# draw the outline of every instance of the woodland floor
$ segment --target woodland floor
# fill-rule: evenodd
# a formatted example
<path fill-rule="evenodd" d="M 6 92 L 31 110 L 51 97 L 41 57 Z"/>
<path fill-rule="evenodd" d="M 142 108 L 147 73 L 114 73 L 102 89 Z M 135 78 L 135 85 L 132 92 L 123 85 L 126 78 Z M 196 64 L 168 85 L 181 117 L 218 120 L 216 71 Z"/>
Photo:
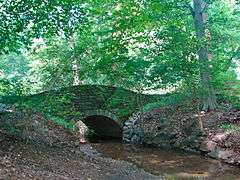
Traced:
<path fill-rule="evenodd" d="M 0 179 L 63 179 L 85 179 L 89 180 L 94 179 L 98 180 L 103 179 L 105 180 L 110 179 L 160 179 L 140 169 L 129 163 L 122 161 L 118 161 L 108 158 L 104 158 L 96 154 L 89 149 L 89 154 L 87 150 L 90 146 L 86 145 L 81 145 L 85 147 L 85 154 L 77 147 L 66 146 L 62 147 L 54 147 L 34 144 L 11 138 L 1 136 L 0 159 Z"/>

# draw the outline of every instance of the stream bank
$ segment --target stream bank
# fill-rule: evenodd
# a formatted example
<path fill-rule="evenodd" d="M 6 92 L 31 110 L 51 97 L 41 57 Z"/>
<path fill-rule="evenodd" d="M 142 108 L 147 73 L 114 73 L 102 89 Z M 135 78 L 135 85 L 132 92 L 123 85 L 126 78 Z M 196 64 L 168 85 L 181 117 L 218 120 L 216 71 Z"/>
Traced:
<path fill-rule="evenodd" d="M 114 160 L 110 158 L 104 158 L 94 153 L 91 152 L 90 147 L 80 148 L 81 147 L 60 146 L 62 147 L 47 146 L 25 142 L 17 139 L 13 140 L 12 138 L 1 139 L 0 158 L 0 179 L 16 179 L 25 180 L 36 179 L 43 180 L 47 179 L 51 180 L 55 179 L 56 180 L 62 179 L 67 180 L 75 179 L 86 180 L 103 180 L 126 179 L 138 180 L 141 179 L 161 179 L 161 177 L 150 174 L 130 163 L 122 161 Z"/>
<path fill-rule="evenodd" d="M 195 107 L 165 107 L 151 110 L 147 112 L 139 113 L 135 114 L 126 121 L 123 130 L 123 140 L 127 143 L 148 145 L 160 148 L 169 149 L 177 149 L 192 153 L 202 154 L 209 157 L 220 160 L 229 164 L 240 165 L 240 111 L 235 109 L 230 109 L 223 111 L 218 111 L 206 113 L 204 112 L 199 112 Z"/>
<path fill-rule="evenodd" d="M 39 113 L 24 110 L 23 112 L 12 113 L 9 115 L 0 117 L 1 123 L 7 125 L 4 133 L 1 127 L 0 140 L 1 144 L 0 151 L 0 177 L 3 179 L 9 179 L 13 178 L 20 179 L 85 179 L 110 179 L 180 179 L 193 178 L 197 179 L 201 178 L 208 179 L 240 179 L 239 168 L 227 165 L 221 162 L 190 153 L 172 151 L 170 150 L 165 151 L 158 148 L 150 148 L 127 145 L 118 142 L 116 143 L 111 142 L 109 143 L 101 141 L 99 143 L 81 144 L 80 139 L 62 127 L 57 125 L 46 119 Z M 194 128 L 198 126 L 191 125 L 186 129 L 181 131 L 177 131 L 180 126 L 183 118 L 187 123 L 190 117 L 196 116 L 179 116 L 179 110 L 172 114 L 177 116 L 179 121 L 170 122 L 176 126 L 169 126 L 165 117 L 164 121 L 159 116 L 164 117 L 161 109 L 146 115 L 144 121 L 136 121 L 135 127 L 148 127 L 145 129 L 149 134 L 148 138 L 143 139 L 146 144 L 147 141 L 158 147 L 166 148 L 165 144 L 174 144 L 177 140 L 182 139 L 189 135 L 187 132 L 195 132 Z M 206 120 L 203 119 L 205 131 L 205 136 L 198 136 L 200 141 L 197 141 L 200 149 L 203 139 L 201 137 L 207 138 L 219 129 L 213 130 L 216 125 L 216 117 L 224 117 L 222 116 L 217 116 L 215 112 L 204 116 Z M 180 137 L 168 141 L 166 136 L 159 136 L 159 133 L 155 134 L 159 140 L 151 141 L 156 137 L 151 135 L 157 131 L 161 133 L 165 131 L 175 133 L 175 137 Z M 138 133 L 145 133 L 143 129 L 138 129 Z M 9 130 L 13 131 L 11 136 L 4 134 L 10 132 Z M 159 126 L 159 119 L 162 124 Z M 147 126 L 142 126 L 145 122 Z M 237 144 L 233 143 L 237 149 Z M 185 147 L 191 147 L 186 144 Z M 175 132 L 173 127 L 176 127 Z M 10 127 L 14 129 L 7 129 Z M 210 136 L 211 138 L 216 136 Z"/>
<path fill-rule="evenodd" d="M 41 144 L 37 144 L 7 137 L 1 140 L 0 157 L 0 179 L 37 179 L 41 180 L 44 179 L 69 180 L 73 179 L 88 180 L 160 180 L 191 179 L 222 180 L 228 179 L 231 180 L 236 180 L 240 178 L 240 173 L 239 168 L 222 163 L 218 161 L 196 155 L 191 155 L 182 152 L 168 151 L 161 150 L 154 148 L 146 148 L 128 145 L 117 142 L 102 142 L 86 144 L 62 146 L 46 146 Z"/>

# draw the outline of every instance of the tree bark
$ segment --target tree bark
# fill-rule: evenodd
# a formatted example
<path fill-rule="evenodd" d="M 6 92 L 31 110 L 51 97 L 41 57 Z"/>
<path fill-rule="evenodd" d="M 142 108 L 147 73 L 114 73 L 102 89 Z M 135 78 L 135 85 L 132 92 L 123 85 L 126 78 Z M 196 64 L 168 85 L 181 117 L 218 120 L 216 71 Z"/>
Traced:
<path fill-rule="evenodd" d="M 75 46 L 75 38 L 73 33 L 70 37 L 69 42 L 70 48 L 72 49 L 72 53 L 73 53 L 70 59 L 72 67 L 73 77 L 73 86 L 77 86 L 80 85 L 79 69 L 79 66 L 76 59 L 75 52 L 74 52 L 76 47 Z"/>
<path fill-rule="evenodd" d="M 217 106 L 216 95 L 213 87 L 211 83 L 211 74 L 209 64 L 208 52 L 206 40 L 205 25 L 205 20 L 206 14 L 203 13 L 203 9 L 206 5 L 206 3 L 202 0 L 193 0 L 193 6 L 194 4 L 193 13 L 194 24 L 196 31 L 196 35 L 199 42 L 199 48 L 198 53 L 200 69 L 200 74 L 201 86 L 203 109 L 205 111 L 215 110 Z"/>

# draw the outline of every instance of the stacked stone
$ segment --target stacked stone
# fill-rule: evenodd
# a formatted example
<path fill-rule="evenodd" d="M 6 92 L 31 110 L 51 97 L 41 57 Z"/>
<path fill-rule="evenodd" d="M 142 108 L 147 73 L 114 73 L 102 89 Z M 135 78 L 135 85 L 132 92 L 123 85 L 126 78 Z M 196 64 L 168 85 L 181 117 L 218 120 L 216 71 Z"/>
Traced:
<path fill-rule="evenodd" d="M 133 114 L 124 124 L 123 131 L 123 142 L 127 143 L 138 144 L 142 144 L 143 140 L 143 131 L 138 125 L 139 120 L 140 122 L 140 113 L 135 113 L 137 114 Z"/>
<path fill-rule="evenodd" d="M 238 154 L 239 146 L 240 146 L 238 142 L 239 141 L 239 137 L 240 135 L 238 131 L 233 131 L 235 130 L 232 131 L 222 132 L 209 136 L 209 138 L 201 142 L 200 149 L 202 152 L 213 158 L 222 160 L 227 163 L 240 165 L 240 157 Z"/>

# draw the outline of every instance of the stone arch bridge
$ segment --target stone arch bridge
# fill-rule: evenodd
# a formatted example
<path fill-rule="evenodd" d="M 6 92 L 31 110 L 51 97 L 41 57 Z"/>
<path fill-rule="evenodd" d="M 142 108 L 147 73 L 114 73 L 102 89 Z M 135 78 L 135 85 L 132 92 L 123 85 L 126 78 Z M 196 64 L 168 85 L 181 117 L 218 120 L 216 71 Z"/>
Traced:
<path fill-rule="evenodd" d="M 157 95 L 146 95 L 140 94 L 121 88 L 105 86 L 91 85 L 80 85 L 82 86 L 77 86 L 48 91 L 42 93 L 24 97 L 8 98 L 8 101 L 16 102 L 22 106 L 33 109 L 34 111 L 41 112 L 50 116 L 64 121 L 63 124 L 71 126 L 80 120 L 89 128 L 94 130 L 98 135 L 102 136 L 119 138 L 122 137 L 122 129 L 126 120 L 134 113 L 138 111 L 140 107 L 147 103 L 154 102 L 161 96 Z"/>

